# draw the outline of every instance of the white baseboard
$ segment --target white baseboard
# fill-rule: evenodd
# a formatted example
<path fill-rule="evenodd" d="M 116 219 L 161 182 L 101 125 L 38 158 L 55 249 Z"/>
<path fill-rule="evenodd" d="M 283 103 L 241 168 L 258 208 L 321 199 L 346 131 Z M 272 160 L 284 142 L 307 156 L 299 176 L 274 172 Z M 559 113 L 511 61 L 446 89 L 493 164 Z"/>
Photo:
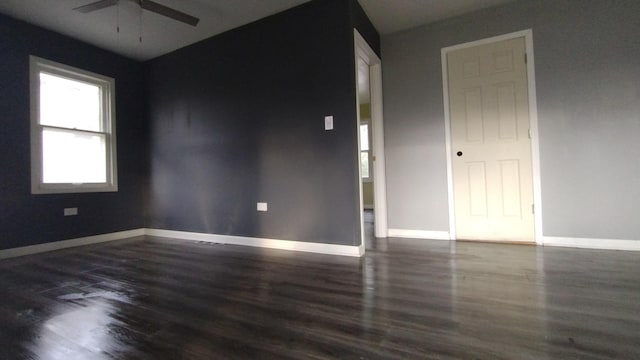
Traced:
<path fill-rule="evenodd" d="M 0 259 L 4 259 L 80 246 L 124 239 L 145 235 L 172 238 L 183 240 L 203 241 L 248 246 L 307 252 L 335 255 L 360 257 L 364 255 L 365 251 L 364 245 L 354 246 L 273 239 L 211 234 L 157 229 L 136 229 L 105 234 L 15 248 L 0 250 Z M 633 251 L 640 251 L 640 240 L 603 239 L 597 238 L 576 238 L 543 236 L 544 246 L 550 246 L 595 249 Z M 388 237 L 395 237 L 440 240 L 450 240 L 449 233 L 445 231 L 434 231 L 395 229 L 388 229 Z"/>
<path fill-rule="evenodd" d="M 449 232 L 445 231 L 435 231 L 417 230 L 397 229 L 393 229 L 389 228 L 388 231 L 388 237 L 413 238 L 420 239 L 443 240 L 451 240 Z"/>
<path fill-rule="evenodd" d="M 3 250 L 0 250 L 0 259 L 5 259 L 68 248 L 124 239 L 144 235 L 174 238 L 184 240 L 193 240 L 258 247 L 336 255 L 361 257 L 365 251 L 364 245 L 356 246 L 304 242 L 284 240 L 246 237 L 189 232 L 153 229 L 136 229 L 131 230 L 72 239 Z"/>
<path fill-rule="evenodd" d="M 599 238 L 579 238 L 561 237 L 543 236 L 543 242 L 544 246 L 570 247 L 575 248 L 597 249 L 610 250 L 640 251 L 640 240 L 603 239 Z"/>
<path fill-rule="evenodd" d="M 0 250 L 0 259 L 4 259 L 17 257 L 39 253 L 53 251 L 68 248 L 105 242 L 145 235 L 144 229 L 135 229 L 132 230 L 110 233 L 84 237 L 29 246 Z"/>
<path fill-rule="evenodd" d="M 332 244 L 305 242 L 285 240 L 236 236 L 190 232 L 156 229 L 145 229 L 145 234 L 151 236 L 163 237 L 184 240 L 204 241 L 209 242 L 238 245 L 268 248 L 286 250 L 317 253 L 333 255 L 352 256 L 358 257 L 364 255 L 364 245 L 354 246 Z"/>

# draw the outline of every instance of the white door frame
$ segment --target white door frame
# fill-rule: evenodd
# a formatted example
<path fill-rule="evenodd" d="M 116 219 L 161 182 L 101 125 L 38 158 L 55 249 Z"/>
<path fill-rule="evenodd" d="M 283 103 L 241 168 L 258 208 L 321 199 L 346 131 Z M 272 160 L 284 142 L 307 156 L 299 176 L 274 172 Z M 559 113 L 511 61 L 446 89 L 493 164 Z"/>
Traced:
<path fill-rule="evenodd" d="M 526 46 L 529 117 L 531 133 L 532 166 L 534 211 L 534 227 L 536 244 L 543 245 L 542 218 L 540 167 L 540 161 L 537 108 L 533 43 L 533 36 L 531 28 L 520 31 L 442 48 L 441 54 L 445 124 L 446 155 L 447 163 L 448 200 L 449 212 L 449 231 L 451 240 L 456 240 L 454 196 L 453 187 L 451 129 L 447 59 L 447 53 L 457 50 L 511 39 L 524 37 Z"/>
<path fill-rule="evenodd" d="M 383 109 L 381 60 L 356 29 L 354 29 L 355 77 L 356 89 L 358 82 L 358 58 L 363 58 L 369 66 L 370 82 L 371 120 L 372 142 L 371 146 L 375 159 L 373 163 L 374 187 L 374 222 L 375 237 L 388 237 L 386 180 L 384 145 Z M 358 162 L 359 201 L 357 206 L 360 210 L 361 244 L 361 253 L 364 253 L 364 222 L 361 209 L 363 201 L 362 178 L 359 157 Z M 359 130 L 360 117 L 359 94 L 356 90 L 356 104 L 357 114 L 356 123 Z M 358 148 L 360 148 L 360 133 L 358 129 Z"/>

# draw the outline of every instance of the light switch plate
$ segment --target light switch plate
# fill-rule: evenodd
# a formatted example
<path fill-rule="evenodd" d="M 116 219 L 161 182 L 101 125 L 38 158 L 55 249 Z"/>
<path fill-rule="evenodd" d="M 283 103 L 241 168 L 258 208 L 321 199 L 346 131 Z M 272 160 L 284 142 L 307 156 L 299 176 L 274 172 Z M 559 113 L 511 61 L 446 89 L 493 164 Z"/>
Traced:
<path fill-rule="evenodd" d="M 333 116 L 325 116 L 324 120 L 325 122 L 325 130 L 333 130 Z"/>
<path fill-rule="evenodd" d="M 265 202 L 258 202 L 257 205 L 257 211 L 262 211 L 266 212 L 268 209 L 268 204 Z"/>

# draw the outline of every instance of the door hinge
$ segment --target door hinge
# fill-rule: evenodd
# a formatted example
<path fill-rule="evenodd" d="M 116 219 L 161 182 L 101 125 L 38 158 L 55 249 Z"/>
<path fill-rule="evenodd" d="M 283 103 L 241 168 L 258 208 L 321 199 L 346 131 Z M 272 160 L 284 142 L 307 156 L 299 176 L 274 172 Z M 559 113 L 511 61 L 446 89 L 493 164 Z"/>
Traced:
<path fill-rule="evenodd" d="M 527 53 L 524 53 L 524 61 L 526 65 L 528 62 Z"/>
<path fill-rule="evenodd" d="M 531 206 L 532 214 L 535 214 L 535 206 L 533 203 Z"/>
<path fill-rule="evenodd" d="M 528 135 L 529 139 L 532 139 L 532 132 L 530 128 L 528 130 Z"/>

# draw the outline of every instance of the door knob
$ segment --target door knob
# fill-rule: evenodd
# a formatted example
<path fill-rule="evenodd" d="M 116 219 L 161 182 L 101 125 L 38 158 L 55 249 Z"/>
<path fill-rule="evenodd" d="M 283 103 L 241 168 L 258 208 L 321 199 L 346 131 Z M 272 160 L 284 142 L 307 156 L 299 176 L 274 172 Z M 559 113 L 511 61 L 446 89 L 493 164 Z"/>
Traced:
<path fill-rule="evenodd" d="M 463 154 L 463 152 L 461 151 L 459 151 L 456 153 L 458 157 L 461 157 Z"/>

